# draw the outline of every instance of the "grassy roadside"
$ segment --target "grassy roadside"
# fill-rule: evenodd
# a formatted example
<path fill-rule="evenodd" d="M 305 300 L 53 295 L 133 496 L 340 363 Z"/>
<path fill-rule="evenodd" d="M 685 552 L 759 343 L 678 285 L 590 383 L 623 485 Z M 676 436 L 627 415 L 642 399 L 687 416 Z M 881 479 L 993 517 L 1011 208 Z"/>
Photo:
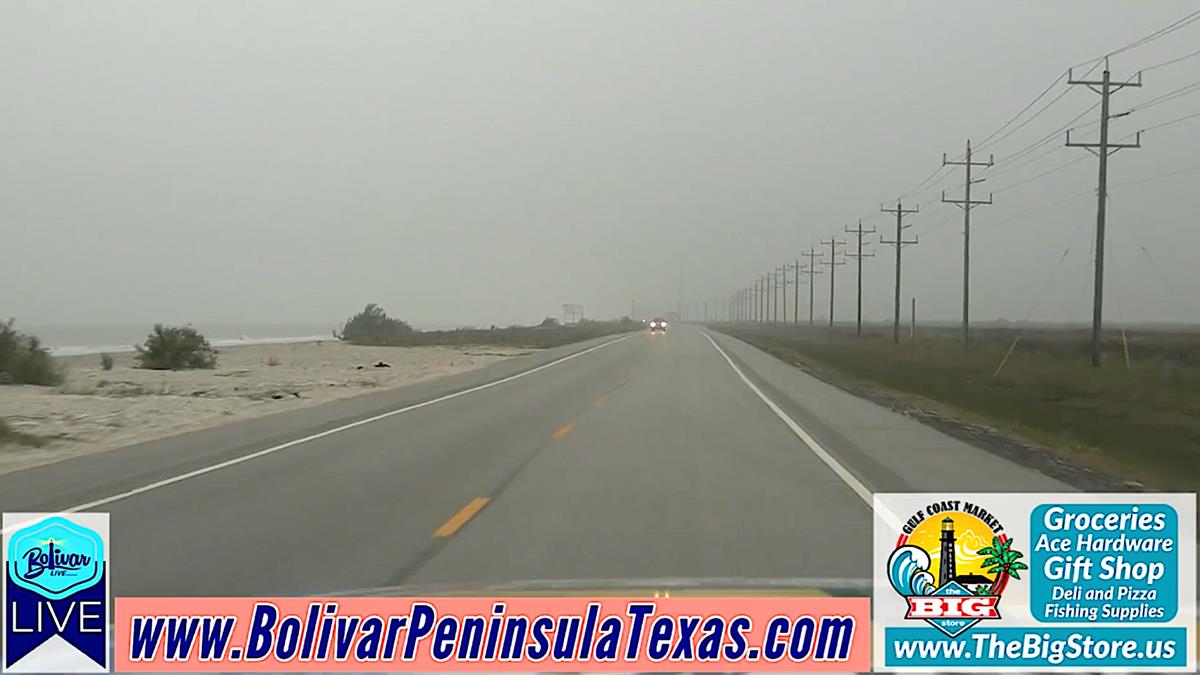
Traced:
<path fill-rule="evenodd" d="M 1143 483 L 1150 489 L 1197 491 L 1200 487 L 1200 335 L 1167 333 L 1139 335 L 1131 344 L 1132 368 L 1125 368 L 1119 341 L 1109 345 L 1112 355 L 1101 370 L 1090 368 L 1086 355 L 1084 335 L 1073 331 L 1026 331 L 999 375 L 993 375 L 1017 333 L 1005 330 L 979 331 L 970 351 L 964 352 L 951 331 L 927 330 L 918 343 L 893 344 L 883 330 L 857 338 L 851 330 L 783 326 L 723 325 L 716 328 L 790 362 L 798 362 L 833 370 L 854 380 L 924 399 L 926 404 L 1028 439 L 1053 450 L 1068 462 Z"/>

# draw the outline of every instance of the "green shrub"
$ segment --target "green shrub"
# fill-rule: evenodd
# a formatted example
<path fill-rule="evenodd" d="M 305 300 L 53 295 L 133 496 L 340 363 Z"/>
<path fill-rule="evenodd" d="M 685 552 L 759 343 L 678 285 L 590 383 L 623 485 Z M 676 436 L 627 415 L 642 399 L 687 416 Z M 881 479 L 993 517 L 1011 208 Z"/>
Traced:
<path fill-rule="evenodd" d="M 101 366 L 104 371 L 111 371 L 113 367 L 114 363 L 113 358 L 110 354 L 106 353 L 100 353 L 100 360 Z"/>
<path fill-rule="evenodd" d="M 6 322 L 0 320 L 0 384 L 30 384 L 48 386 L 62 383 L 63 375 L 48 352 L 41 344 L 37 337 L 24 334 L 14 329 L 14 319 Z"/>
<path fill-rule="evenodd" d="M 334 334 L 337 338 L 354 344 L 369 345 L 388 345 L 409 344 L 415 331 L 406 322 L 388 316 L 380 306 L 370 302 L 361 312 L 349 318 L 345 323 L 340 334 Z"/>
<path fill-rule="evenodd" d="M 548 316 L 539 324 L 539 327 L 546 328 L 551 328 L 561 326 L 560 322 L 557 318 Z"/>
<path fill-rule="evenodd" d="M 207 369 L 216 367 L 216 354 L 205 337 L 191 326 L 165 326 L 157 323 L 143 345 L 137 347 L 136 360 L 140 368 L 159 370 Z"/>

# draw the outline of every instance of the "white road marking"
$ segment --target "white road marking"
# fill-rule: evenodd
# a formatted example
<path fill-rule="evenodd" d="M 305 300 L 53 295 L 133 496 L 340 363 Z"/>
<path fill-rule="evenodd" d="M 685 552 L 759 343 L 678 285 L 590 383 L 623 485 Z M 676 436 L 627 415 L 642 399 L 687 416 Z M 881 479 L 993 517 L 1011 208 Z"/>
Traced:
<path fill-rule="evenodd" d="M 68 508 L 57 513 L 71 513 L 89 510 L 131 497 L 249 461 L 338 433 L 407 412 L 440 403 L 516 380 L 614 344 L 632 336 L 625 335 L 554 360 L 536 367 L 490 382 L 352 422 L 321 432 L 293 440 L 245 455 L 158 481 L 120 493 Z M 26 524 L 19 523 L 3 530 L 5 534 Z"/>
<path fill-rule="evenodd" d="M 887 509 L 876 510 L 872 491 L 824 448 L 812 435 L 794 420 L 749 379 L 709 334 L 701 332 L 739 377 L 804 444 L 848 486 L 861 500 L 890 526 L 900 531 L 900 520 Z"/>

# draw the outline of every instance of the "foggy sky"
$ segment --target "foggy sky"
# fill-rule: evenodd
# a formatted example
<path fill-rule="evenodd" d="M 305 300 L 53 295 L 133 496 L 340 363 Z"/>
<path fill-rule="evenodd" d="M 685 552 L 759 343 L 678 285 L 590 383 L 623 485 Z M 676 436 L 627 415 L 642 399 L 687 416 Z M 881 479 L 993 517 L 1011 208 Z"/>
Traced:
<path fill-rule="evenodd" d="M 937 169 L 943 152 L 960 155 L 967 137 L 981 140 L 1020 110 L 1069 66 L 1101 56 L 1196 9 L 1194 1 L 926 2 L 443 2 L 58 2 L 5 0 L 0 6 L 0 313 L 24 323 L 194 321 L 336 322 L 371 300 L 415 324 L 532 322 L 574 301 L 593 317 L 625 314 L 634 300 L 651 312 L 675 305 L 681 281 L 687 301 L 725 302 L 733 291 L 860 219 L 884 233 L 895 224 L 878 209 Z M 1142 147 L 1112 157 L 1107 317 L 1115 321 L 1199 321 L 1200 172 L 1123 188 L 1119 184 L 1200 164 L 1200 119 L 1145 134 Z M 1096 187 L 1095 158 L 995 196 L 995 204 L 973 211 L 973 316 L 1085 321 L 1090 315 L 1094 196 L 1047 208 L 1047 204 Z M 961 293 L 961 214 L 952 206 L 932 202 L 910 221 L 921 244 L 905 250 L 904 297 L 917 296 L 924 319 L 956 319 Z M 984 152 L 1006 155 L 1049 133 L 1099 99 L 1078 86 L 1042 115 Z M 1112 58 L 1114 79 L 1194 50 L 1200 34 L 1199 23 Z M 1200 57 L 1147 73 L 1142 87 L 1113 95 L 1114 114 L 1200 79 Z M 877 244 L 864 270 L 868 318 L 891 316 L 892 250 Z M 1200 93 L 1114 120 L 1113 137 L 1200 110 Z M 1076 158 L 1085 150 L 1069 147 L 975 187 L 978 197 Z M 838 268 L 838 318 L 853 316 L 853 267 Z M 905 202 L 960 194 L 960 172 Z M 817 278 L 818 316 L 826 315 L 827 277 Z M 1078 133 L 1079 140 L 1095 139 L 1094 125 Z"/>

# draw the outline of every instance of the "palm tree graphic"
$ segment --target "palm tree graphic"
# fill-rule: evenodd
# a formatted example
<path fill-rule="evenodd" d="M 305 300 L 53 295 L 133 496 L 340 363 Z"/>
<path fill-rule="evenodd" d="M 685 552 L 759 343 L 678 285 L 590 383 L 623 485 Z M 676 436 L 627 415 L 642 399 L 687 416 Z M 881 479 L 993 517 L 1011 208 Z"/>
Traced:
<path fill-rule="evenodd" d="M 1009 578 L 1020 579 L 1019 570 L 1027 570 L 1028 566 L 1018 560 L 1024 557 L 1022 553 L 1011 548 L 1013 539 L 1009 538 L 1002 541 L 997 537 L 993 537 L 992 545 L 979 549 L 978 554 L 987 556 L 982 565 L 990 573 L 997 574 L 991 586 L 987 588 L 981 587 L 976 588 L 975 595 L 999 595 L 1005 587 Z"/>

